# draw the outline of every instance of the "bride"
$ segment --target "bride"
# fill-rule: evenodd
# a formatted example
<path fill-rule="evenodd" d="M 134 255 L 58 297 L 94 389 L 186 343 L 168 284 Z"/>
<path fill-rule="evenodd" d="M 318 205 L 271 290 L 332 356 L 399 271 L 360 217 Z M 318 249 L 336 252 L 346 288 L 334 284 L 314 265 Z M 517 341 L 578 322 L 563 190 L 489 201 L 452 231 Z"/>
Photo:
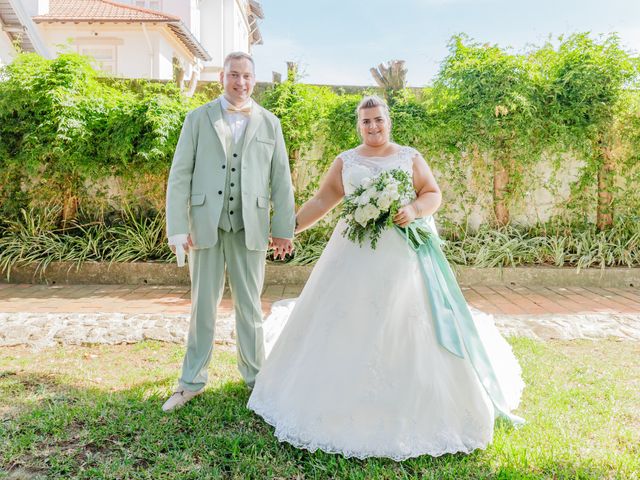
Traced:
<path fill-rule="evenodd" d="M 298 210 L 296 233 L 305 230 L 319 220 L 362 183 L 384 170 L 401 169 L 412 176 L 416 194 L 414 200 L 399 210 L 393 222 L 403 228 L 415 221 L 425 223 L 431 230 L 433 243 L 422 258 L 396 229 L 384 230 L 374 251 L 367 243 L 360 247 L 343 236 L 346 225 L 341 219 L 298 299 L 276 304 L 264 325 L 268 356 L 258 376 L 247 406 L 275 428 L 276 438 L 301 448 L 342 454 L 346 457 L 385 457 L 400 460 L 427 454 L 434 456 L 483 448 L 492 440 L 495 418 L 502 417 L 517 425 L 523 421 L 510 412 L 518 406 L 523 385 L 518 363 L 506 341 L 500 335 L 489 316 L 469 310 L 442 253 L 431 216 L 441 204 L 441 192 L 423 157 L 414 149 L 390 142 L 391 123 L 387 104 L 377 96 L 364 97 L 357 108 L 358 128 L 363 144 L 337 156 L 317 193 Z"/>

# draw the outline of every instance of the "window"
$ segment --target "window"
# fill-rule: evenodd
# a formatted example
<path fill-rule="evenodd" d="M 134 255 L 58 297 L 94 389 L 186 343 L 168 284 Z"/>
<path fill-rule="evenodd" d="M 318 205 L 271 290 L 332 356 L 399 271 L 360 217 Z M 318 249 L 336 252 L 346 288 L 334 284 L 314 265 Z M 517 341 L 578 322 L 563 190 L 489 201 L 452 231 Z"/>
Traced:
<path fill-rule="evenodd" d="M 112 74 L 116 74 L 116 47 L 109 45 L 96 45 L 94 46 L 85 46 L 80 49 L 80 53 L 83 55 L 89 56 L 95 59 L 100 69 L 105 72 Z"/>
<path fill-rule="evenodd" d="M 161 10 L 161 0 L 134 0 L 134 2 L 135 6 L 154 10 L 159 11 Z"/>

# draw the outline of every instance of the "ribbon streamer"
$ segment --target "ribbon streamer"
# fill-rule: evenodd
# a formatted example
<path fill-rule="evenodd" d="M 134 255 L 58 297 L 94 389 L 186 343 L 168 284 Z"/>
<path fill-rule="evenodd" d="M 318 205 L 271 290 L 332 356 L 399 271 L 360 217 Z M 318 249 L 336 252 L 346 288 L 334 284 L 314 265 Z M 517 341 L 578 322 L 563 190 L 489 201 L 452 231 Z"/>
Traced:
<path fill-rule="evenodd" d="M 492 402 L 498 415 L 505 418 L 516 426 L 525 423 L 524 419 L 511 413 L 486 350 L 482 342 L 471 313 L 453 272 L 441 248 L 443 242 L 432 227 L 428 219 L 418 219 L 405 228 L 394 226 L 403 236 L 409 245 L 417 254 L 425 284 L 425 288 L 439 344 L 449 352 L 461 358 L 468 358 L 472 365 L 480 381 Z"/>

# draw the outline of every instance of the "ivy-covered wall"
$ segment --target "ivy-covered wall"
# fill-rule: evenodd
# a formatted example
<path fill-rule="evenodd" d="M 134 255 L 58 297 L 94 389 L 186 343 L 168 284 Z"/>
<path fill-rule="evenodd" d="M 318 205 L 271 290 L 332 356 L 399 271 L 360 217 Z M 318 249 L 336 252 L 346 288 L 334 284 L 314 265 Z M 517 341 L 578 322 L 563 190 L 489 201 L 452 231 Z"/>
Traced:
<path fill-rule="evenodd" d="M 602 229 L 613 226 L 617 218 L 638 215 L 640 205 L 640 95 L 637 89 L 640 62 L 620 46 L 615 36 L 594 38 L 582 33 L 522 54 L 513 54 L 493 45 L 479 44 L 463 36 L 454 37 L 434 85 L 417 94 L 410 89 L 387 93 L 392 115 L 394 141 L 418 148 L 435 172 L 446 196 L 439 218 L 441 224 L 499 225 L 557 220 L 567 223 L 593 221 Z M 70 54 L 49 61 L 32 54 L 23 54 L 1 70 L 0 90 L 0 214 L 3 219 L 17 218 L 21 208 L 59 206 L 62 226 L 79 215 L 100 220 L 127 206 L 144 211 L 162 211 L 166 177 L 185 113 L 219 95 L 221 87 L 212 83 L 188 100 L 173 85 L 100 78 L 85 58 Z M 282 119 L 299 204 L 309 197 L 316 189 L 324 171 L 339 152 L 357 145 L 355 108 L 362 95 L 287 81 L 261 90 L 258 101 Z"/>

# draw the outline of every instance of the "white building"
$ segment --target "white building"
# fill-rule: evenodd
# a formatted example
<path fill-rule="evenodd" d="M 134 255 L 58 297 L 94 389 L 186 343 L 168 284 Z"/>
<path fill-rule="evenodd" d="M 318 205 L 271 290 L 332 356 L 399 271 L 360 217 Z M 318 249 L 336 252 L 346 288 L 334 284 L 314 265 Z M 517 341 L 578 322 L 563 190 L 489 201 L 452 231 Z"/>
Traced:
<path fill-rule="evenodd" d="M 0 66 L 9 63 L 14 56 L 15 55 L 15 51 L 13 47 L 12 40 L 8 33 L 4 30 L 0 30 Z"/>
<path fill-rule="evenodd" d="M 257 1 L 251 0 L 120 0 L 120 3 L 127 3 L 137 7 L 146 8 L 176 16 L 181 19 L 210 55 L 211 59 L 203 63 L 202 78 L 206 80 L 217 80 L 225 56 L 229 53 L 235 51 L 251 52 L 252 45 L 262 44 L 262 39 L 257 23 L 264 16 L 261 5 Z"/>
<path fill-rule="evenodd" d="M 26 9 L 23 0 L 0 0 L 0 65 L 9 63 L 15 56 L 18 49 L 25 52 L 36 52 L 45 57 L 49 58 L 50 54 L 49 49 L 44 44 L 36 27 L 31 19 L 31 16 Z"/>
<path fill-rule="evenodd" d="M 120 77 L 171 80 L 176 74 L 183 75 L 185 80 L 195 79 L 216 80 L 226 53 L 237 50 L 250 53 L 252 45 L 262 41 L 256 21 L 263 16 L 260 4 L 251 0 L 98 0 L 0 0 L 5 1 L 21 1 L 37 26 L 44 43 L 53 52 L 72 51 L 94 57 L 102 70 Z"/>

